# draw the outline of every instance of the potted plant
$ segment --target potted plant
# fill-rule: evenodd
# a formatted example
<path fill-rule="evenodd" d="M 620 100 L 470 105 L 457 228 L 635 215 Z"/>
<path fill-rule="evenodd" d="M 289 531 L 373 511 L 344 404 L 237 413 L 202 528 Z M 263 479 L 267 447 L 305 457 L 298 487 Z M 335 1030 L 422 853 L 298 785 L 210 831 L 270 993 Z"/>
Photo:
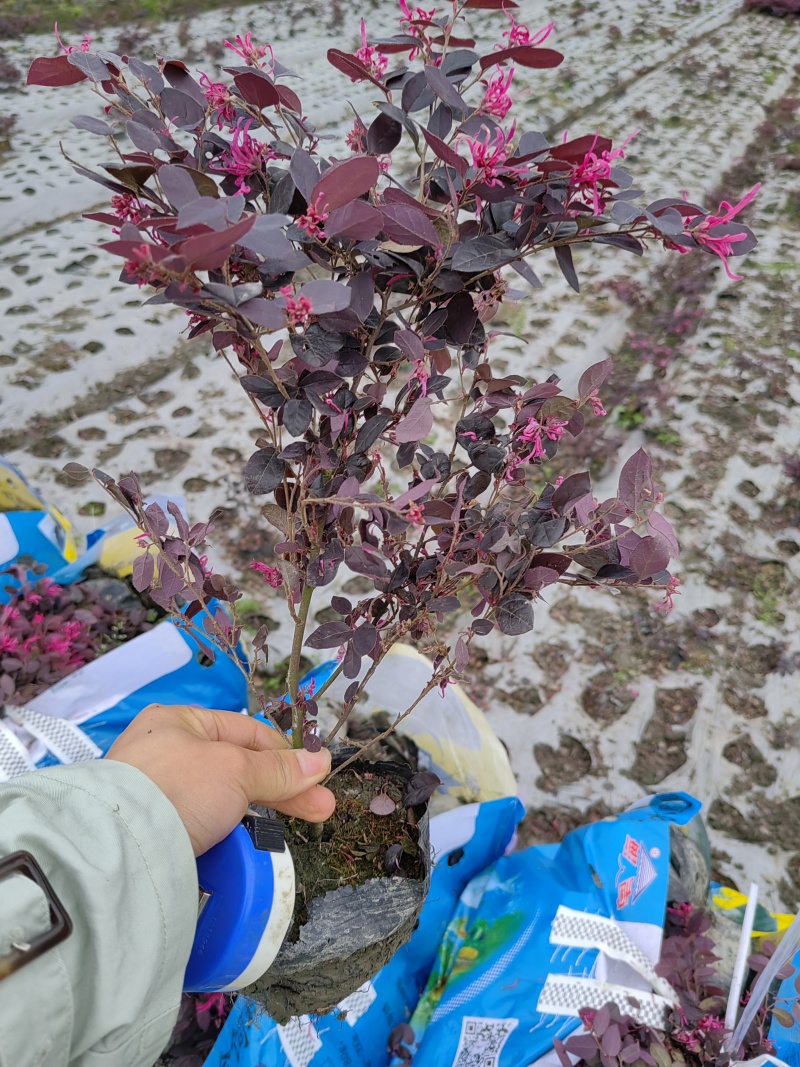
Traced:
<path fill-rule="evenodd" d="M 575 291 L 574 246 L 603 243 L 638 255 L 653 244 L 681 254 L 699 250 L 727 260 L 752 248 L 756 238 L 735 218 L 756 192 L 711 214 L 677 196 L 643 206 L 622 163 L 626 149 L 595 132 L 554 143 L 513 121 L 512 83 L 516 69 L 556 67 L 563 56 L 545 45 L 553 26 L 534 32 L 515 21 L 510 0 L 463 0 L 441 15 L 401 2 L 399 34 L 370 42 L 365 25 L 357 51 L 328 50 L 330 66 L 346 78 L 375 86 L 376 115 L 356 116 L 346 144 L 327 149 L 284 66 L 248 32 L 228 42 L 227 77 L 194 76 L 180 59 L 141 60 L 83 46 L 33 61 L 27 83 L 61 87 L 86 79 L 103 102 L 107 117 L 81 116 L 73 124 L 110 141 L 119 157 L 100 174 L 73 166 L 111 192 L 110 210 L 90 215 L 114 231 L 104 249 L 123 260 L 121 280 L 152 292 L 146 302 L 185 308 L 190 338 L 204 336 L 242 386 L 242 411 L 257 416 L 262 428 L 243 473 L 243 491 L 263 500 L 263 518 L 278 534 L 272 560 L 252 560 L 270 597 L 282 597 L 294 631 L 284 699 L 268 700 L 258 683 L 258 668 L 268 657 L 270 634 L 261 625 L 243 665 L 258 708 L 296 746 L 332 745 L 343 737 L 350 714 L 387 652 L 398 642 L 412 642 L 429 654 L 431 675 L 415 700 L 368 744 L 384 740 L 427 694 L 454 681 L 467 669 L 472 645 L 495 629 L 514 637 L 534 628 L 534 603 L 551 585 L 652 588 L 669 608 L 678 583 L 667 568 L 679 550 L 642 449 L 625 462 L 614 494 L 597 500 L 587 471 L 557 473 L 556 453 L 604 413 L 600 390 L 612 367 L 608 359 L 587 368 L 573 397 L 565 396 L 555 375 L 537 383 L 499 372 L 493 359 L 491 321 L 509 292 L 509 267 L 534 289 L 540 285 L 529 261 L 551 254 Z M 420 905 L 427 875 L 418 805 L 436 784 L 430 778 L 379 789 L 353 766 L 366 755 L 363 743 L 337 763 L 331 784 L 362 810 L 355 827 L 367 859 L 347 872 L 328 871 L 327 884 L 346 884 L 352 921 L 338 956 L 362 953 L 366 966 L 338 969 L 348 980 L 314 991 L 287 980 L 283 1014 L 325 1009 L 367 978 L 385 946 L 396 948 L 397 933 L 358 903 L 376 877 L 405 884 Z M 133 582 L 166 610 L 189 620 L 201 613 L 209 649 L 238 659 L 240 593 L 232 579 L 203 569 L 187 524 L 145 500 L 135 475 L 115 480 L 95 470 L 94 475 L 133 517 L 147 536 Z M 358 599 L 333 596 L 334 621 L 309 626 L 315 591 L 333 583 L 342 568 L 370 579 L 372 591 Z M 307 649 L 336 652 L 337 668 L 319 691 L 301 684 L 301 654 Z M 349 682 L 332 728 L 317 727 L 318 699 L 339 675 Z M 475 39 L 482 8 L 509 12 L 502 39 L 479 49 Z M 331 931 L 315 932 L 312 920 L 295 935 L 319 953 Z M 404 938 L 413 926 L 413 908 L 399 923 Z M 290 942 L 267 981 L 295 950 Z M 353 849 L 336 839 L 338 854 Z"/>

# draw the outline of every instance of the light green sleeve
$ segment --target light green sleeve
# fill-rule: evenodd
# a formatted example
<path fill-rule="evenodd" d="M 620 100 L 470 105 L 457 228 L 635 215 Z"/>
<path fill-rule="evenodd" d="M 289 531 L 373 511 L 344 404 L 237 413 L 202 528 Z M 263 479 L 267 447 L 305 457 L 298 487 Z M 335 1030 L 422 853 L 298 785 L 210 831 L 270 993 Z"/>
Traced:
<path fill-rule="evenodd" d="M 24 849 L 36 858 L 73 921 L 74 930 L 66 941 L 0 982 L 0 1067 L 151 1067 L 166 1043 L 177 1015 L 183 975 L 194 935 L 198 901 L 196 867 L 190 840 L 173 805 L 150 779 L 133 767 L 116 761 L 95 761 L 74 766 L 43 769 L 0 785 L 0 856 Z M 41 889 L 22 875 L 0 881 L 0 957 L 8 953 L 11 940 L 25 940 L 49 927 L 49 915 Z"/>

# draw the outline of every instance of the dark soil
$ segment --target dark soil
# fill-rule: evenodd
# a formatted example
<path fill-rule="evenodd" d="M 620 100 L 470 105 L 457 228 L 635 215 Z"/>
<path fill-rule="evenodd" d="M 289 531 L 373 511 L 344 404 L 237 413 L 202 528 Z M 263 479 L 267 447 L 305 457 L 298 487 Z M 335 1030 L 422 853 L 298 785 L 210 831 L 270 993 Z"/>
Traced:
<path fill-rule="evenodd" d="M 629 773 L 641 785 L 655 785 L 682 766 L 687 760 L 686 744 L 689 734 L 689 727 L 698 703 L 697 691 L 693 689 L 661 689 L 656 693 L 655 712 L 636 748 L 636 760 Z"/>
<path fill-rule="evenodd" d="M 294 861 L 296 882 L 296 902 L 293 925 L 288 935 L 289 942 L 296 942 L 308 915 L 308 903 L 314 898 L 341 887 L 361 885 L 371 879 L 388 877 L 383 860 L 388 849 L 397 843 L 403 847 L 399 865 L 406 876 L 416 879 L 424 878 L 423 865 L 414 835 L 414 814 L 403 805 L 404 783 L 398 779 L 347 769 L 331 778 L 327 784 L 336 795 L 336 809 L 333 816 L 322 826 L 322 838 L 314 838 L 315 830 L 302 820 L 286 819 L 286 840 Z M 370 812 L 370 801 L 381 794 L 389 796 L 396 806 L 392 814 L 379 816 Z"/>

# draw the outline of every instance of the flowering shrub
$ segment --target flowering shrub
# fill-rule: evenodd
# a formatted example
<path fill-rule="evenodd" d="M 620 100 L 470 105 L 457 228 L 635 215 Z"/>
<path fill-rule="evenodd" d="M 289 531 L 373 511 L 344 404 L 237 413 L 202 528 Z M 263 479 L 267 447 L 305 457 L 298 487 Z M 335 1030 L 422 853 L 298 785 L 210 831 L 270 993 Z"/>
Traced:
<path fill-rule="evenodd" d="M 30 583 L 27 568 L 19 564 L 3 571 L 0 575 L 11 575 L 20 585 L 7 588 L 11 596 L 8 604 L 0 606 L 0 702 L 16 705 L 25 703 L 47 688 L 117 645 L 149 629 L 153 620 L 145 607 L 125 611 L 103 600 L 92 587 L 81 584 L 62 587 L 46 577 Z"/>
<path fill-rule="evenodd" d="M 586 471 L 556 473 L 559 444 L 605 414 L 600 391 L 612 368 L 608 359 L 585 370 L 574 397 L 565 396 L 555 375 L 536 383 L 498 372 L 491 358 L 491 321 L 510 292 L 507 267 L 536 289 L 531 260 L 552 254 L 572 289 L 579 289 L 573 248 L 600 243 L 639 255 L 653 243 L 682 254 L 701 251 L 728 261 L 754 247 L 755 237 L 736 217 L 756 192 L 711 214 L 678 196 L 644 204 L 622 164 L 630 137 L 618 147 L 597 132 L 555 142 L 515 123 L 512 96 L 517 69 L 555 67 L 563 56 L 545 45 L 554 27 L 533 30 L 510 19 L 500 42 L 480 50 L 466 21 L 478 8 L 515 9 L 511 0 L 467 0 L 439 14 L 400 0 L 400 33 L 374 41 L 363 24 L 357 51 L 328 50 L 335 71 L 375 87 L 377 114 L 370 120 L 357 115 L 344 147 L 330 154 L 271 47 L 245 34 L 227 42 L 226 77 L 192 73 L 178 58 L 149 63 L 83 47 L 33 61 L 28 84 L 64 86 L 87 79 L 104 102 L 107 120 L 81 115 L 73 124 L 92 135 L 129 137 L 103 175 L 75 169 L 111 191 L 111 210 L 89 216 L 112 228 L 106 251 L 122 259 L 121 281 L 155 291 L 145 303 L 184 307 L 189 337 L 205 335 L 241 383 L 244 410 L 255 412 L 263 428 L 244 470 L 244 490 L 265 501 L 262 515 L 280 535 L 273 563 L 254 562 L 270 588 L 282 587 L 295 631 L 287 681 L 291 704 L 260 702 L 280 727 L 292 726 L 294 743 L 317 748 L 316 699 L 298 688 L 301 649 L 334 650 L 349 686 L 333 740 L 386 651 L 398 640 L 413 641 L 433 658 L 432 676 L 417 700 L 466 669 L 472 643 L 495 628 L 512 637 L 533 629 L 535 602 L 549 586 L 647 586 L 664 594 L 667 608 L 677 584 L 667 570 L 678 543 L 657 507 L 662 498 L 643 450 L 625 462 L 615 494 L 598 501 Z M 209 642 L 233 656 L 241 629 L 234 582 L 205 570 L 196 554 L 208 526 L 189 528 L 176 508 L 146 507 L 138 480 L 93 473 L 149 534 L 134 577 L 165 608 L 189 600 L 187 619 L 197 618 L 212 599 L 228 605 L 202 615 Z M 339 619 L 306 633 L 313 591 L 332 582 L 342 566 L 371 580 L 374 592 L 357 600 L 332 598 Z M 268 652 L 269 634 L 263 626 L 256 636 L 248 678 Z M 470 612 L 457 637 L 448 632 L 464 608 Z"/>
<path fill-rule="evenodd" d="M 782 1025 L 791 1026 L 795 1023 L 793 1015 L 770 1000 L 761 1007 L 740 1049 L 725 1049 L 728 1032 L 725 1023 L 727 996 L 714 967 L 719 958 L 713 953 L 714 943 L 709 933 L 713 924 L 709 912 L 684 902 L 668 908 L 661 958 L 655 969 L 678 994 L 680 1003 L 669 1019 L 665 1031 L 656 1030 L 619 1013 L 615 1005 L 610 1004 L 597 1011 L 583 1009 L 581 1019 L 589 1033 L 554 1042 L 563 1067 L 625 1067 L 634 1064 L 650 1067 L 723 1067 L 735 1061 L 745 1061 L 776 1051 L 766 1036 L 771 1016 L 776 1013 Z M 751 971 L 757 977 L 775 948 L 768 942 L 760 952 L 747 960 Z M 792 974 L 794 969 L 787 967 L 779 975 L 784 978 Z M 568 1054 L 578 1058 L 577 1064 Z"/>

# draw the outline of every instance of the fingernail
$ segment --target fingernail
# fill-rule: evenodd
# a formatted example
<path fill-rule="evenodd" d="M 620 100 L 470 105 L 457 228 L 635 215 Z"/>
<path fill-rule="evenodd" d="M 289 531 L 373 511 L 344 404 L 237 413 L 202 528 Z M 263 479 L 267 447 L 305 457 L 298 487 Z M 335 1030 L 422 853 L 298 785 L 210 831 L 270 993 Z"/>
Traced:
<path fill-rule="evenodd" d="M 298 750 L 296 754 L 297 762 L 301 772 L 306 777 L 312 778 L 328 772 L 331 760 L 329 750 L 324 748 L 316 752 L 312 752 L 305 750 Z"/>

